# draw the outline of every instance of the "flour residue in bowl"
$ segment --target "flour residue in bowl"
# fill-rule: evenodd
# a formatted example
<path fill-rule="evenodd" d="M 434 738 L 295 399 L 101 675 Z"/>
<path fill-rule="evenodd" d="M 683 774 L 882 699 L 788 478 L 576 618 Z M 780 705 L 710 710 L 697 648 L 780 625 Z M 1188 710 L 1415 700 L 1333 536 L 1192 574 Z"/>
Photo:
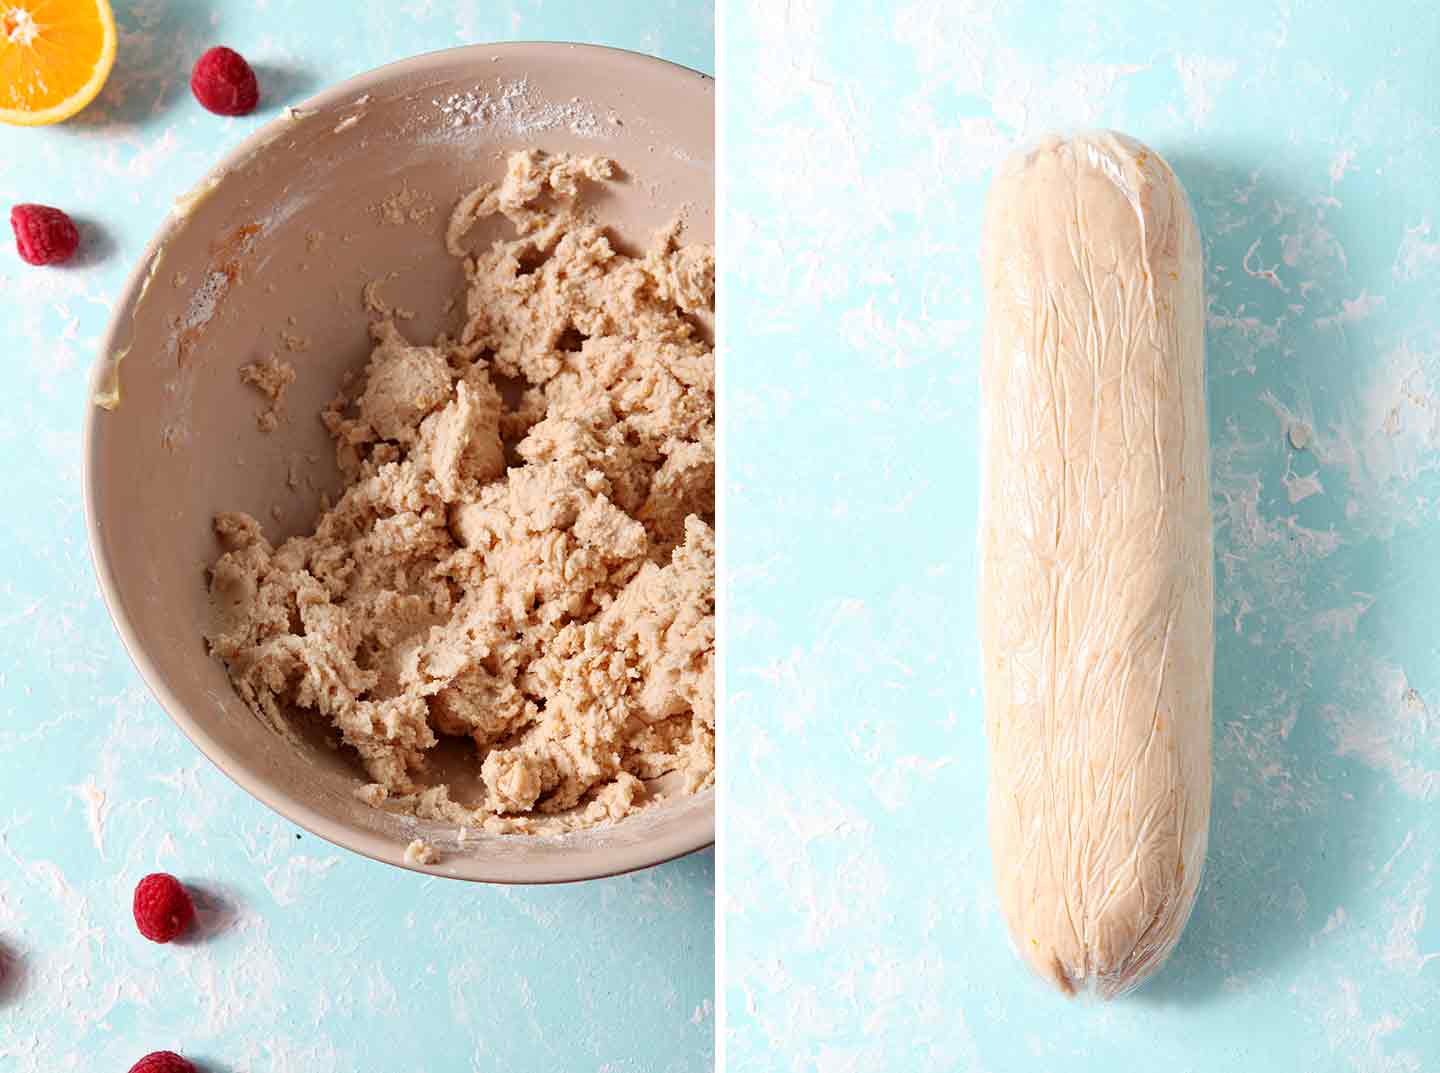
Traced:
<path fill-rule="evenodd" d="M 601 137 L 606 129 L 600 118 L 578 98 L 563 103 L 546 100 L 531 85 L 526 78 L 512 80 L 497 80 L 492 89 L 479 86 L 472 90 L 454 92 L 431 100 L 446 127 L 454 128 L 481 126 L 515 135 L 524 135 L 562 128 L 585 137 Z"/>
<path fill-rule="evenodd" d="M 266 719 L 323 718 L 358 756 L 370 780 L 357 793 L 376 807 L 503 832 L 541 832 L 591 826 L 712 784 L 714 765 L 714 359 L 694 320 L 714 307 L 714 263 L 710 247 L 681 244 L 675 225 L 660 232 L 642 257 L 619 254 L 583 203 L 583 187 L 614 175 L 609 160 L 513 153 L 503 182 L 479 188 L 457 207 L 446 240 L 465 260 L 467 320 L 458 338 L 415 344 L 387 316 L 374 321 L 370 363 L 323 413 L 347 487 L 309 533 L 272 547 L 255 518 L 237 512 L 218 515 L 214 525 L 226 549 L 211 568 L 211 593 L 216 615 L 208 640 L 243 698 Z M 446 737 L 472 741 L 480 799 L 462 800 L 430 770 L 434 749 Z M 508 219 L 516 234 L 473 256 L 462 245 L 473 224 L 496 216 Z"/>

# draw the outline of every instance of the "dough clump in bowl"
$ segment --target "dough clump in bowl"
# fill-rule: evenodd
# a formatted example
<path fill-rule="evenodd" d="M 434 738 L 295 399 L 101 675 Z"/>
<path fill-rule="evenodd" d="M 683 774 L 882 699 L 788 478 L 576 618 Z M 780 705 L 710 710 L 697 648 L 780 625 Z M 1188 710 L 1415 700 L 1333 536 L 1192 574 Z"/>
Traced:
<path fill-rule="evenodd" d="M 357 754 L 369 779 L 356 793 L 376 807 L 508 833 L 561 831 L 613 820 L 674 794 L 692 793 L 712 785 L 714 766 L 714 356 L 695 319 L 714 308 L 713 250 L 681 243 L 679 222 L 661 231 L 640 257 L 618 252 L 582 200 L 583 186 L 613 178 L 611 161 L 529 151 L 512 154 L 503 181 L 478 188 L 457 205 L 446 240 L 467 270 L 466 319 L 460 335 L 417 346 L 389 316 L 375 321 L 369 364 L 323 412 L 346 486 L 309 533 L 272 547 L 253 516 L 219 513 L 214 526 L 226 550 L 210 568 L 214 623 L 207 640 L 246 702 L 276 727 L 300 712 L 325 719 Z M 429 754 L 443 738 L 470 738 L 483 787 L 482 799 L 461 802 L 446 783 L 427 776 Z M 506 218 L 515 232 L 472 257 L 462 242 L 476 222 Z"/>

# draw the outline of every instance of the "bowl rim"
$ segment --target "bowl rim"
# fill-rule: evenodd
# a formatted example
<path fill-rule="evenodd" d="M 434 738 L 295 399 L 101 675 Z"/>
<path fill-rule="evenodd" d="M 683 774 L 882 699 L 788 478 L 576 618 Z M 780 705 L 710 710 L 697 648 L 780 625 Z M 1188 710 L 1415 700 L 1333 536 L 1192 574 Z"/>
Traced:
<path fill-rule="evenodd" d="M 626 846 L 608 845 L 586 853 L 548 855 L 537 862 L 508 857 L 498 863 L 485 856 L 449 856 L 432 866 L 406 862 L 403 848 L 385 837 L 333 820 L 297 798 L 290 791 L 235 760 L 179 700 L 142 647 L 131 618 L 119 594 L 106 541 L 97 516 L 94 458 L 102 409 L 95 400 L 110 355 L 115 351 L 143 292 L 153 257 L 187 221 L 171 211 L 143 249 L 121 288 L 94 355 L 85 393 L 82 448 L 82 484 L 87 543 L 103 601 L 128 657 L 154 698 L 195 747 L 230 780 L 283 818 L 334 845 L 383 864 L 448 879 L 506 885 L 541 885 L 601 879 L 655 866 L 713 845 L 715 838 L 714 790 L 703 821 L 689 837 L 669 837 Z M 190 189 L 197 190 L 247 161 L 277 135 L 294 110 L 318 110 L 354 101 L 354 96 L 377 90 L 392 79 L 470 57 L 506 55 L 521 58 L 537 50 L 570 49 L 636 67 L 663 69 L 714 84 L 713 76 L 661 58 L 631 50 L 579 42 L 527 40 L 464 45 L 421 53 L 373 68 L 329 86 L 278 114 L 225 153 Z M 603 856 L 604 866 L 579 867 L 580 859 L 591 860 Z"/>

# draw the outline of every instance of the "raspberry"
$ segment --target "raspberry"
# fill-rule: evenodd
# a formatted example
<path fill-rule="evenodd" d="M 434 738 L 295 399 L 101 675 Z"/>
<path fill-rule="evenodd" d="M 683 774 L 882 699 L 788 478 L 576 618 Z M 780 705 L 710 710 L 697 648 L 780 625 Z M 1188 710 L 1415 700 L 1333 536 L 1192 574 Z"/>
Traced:
<path fill-rule="evenodd" d="M 56 208 L 35 204 L 18 204 L 11 209 L 10 220 L 15 235 L 18 252 L 23 260 L 32 265 L 47 265 L 65 262 L 73 256 L 79 244 L 79 235 L 75 225 L 67 214 Z"/>
<path fill-rule="evenodd" d="M 170 942 L 183 932 L 194 920 L 194 908 L 190 897 L 184 888 L 173 876 L 163 873 L 156 873 L 145 876 L 136 887 L 133 902 L 133 913 L 139 931 L 145 938 L 158 943 Z"/>
<path fill-rule="evenodd" d="M 147 1054 L 131 1067 L 129 1073 L 196 1073 L 196 1067 L 185 1058 L 171 1051 L 160 1051 Z"/>
<path fill-rule="evenodd" d="M 256 106 L 259 99 L 258 83 L 253 70 L 245 59 L 233 50 L 225 47 L 214 47 L 205 52 L 196 63 L 193 69 L 190 83 L 193 94 L 202 106 L 213 113 L 231 116 L 248 115 Z"/>

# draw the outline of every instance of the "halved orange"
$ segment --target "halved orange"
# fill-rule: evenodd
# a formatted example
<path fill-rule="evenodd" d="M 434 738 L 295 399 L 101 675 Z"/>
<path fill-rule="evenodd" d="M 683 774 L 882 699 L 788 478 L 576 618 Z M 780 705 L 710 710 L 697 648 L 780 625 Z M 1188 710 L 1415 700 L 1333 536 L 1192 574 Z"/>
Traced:
<path fill-rule="evenodd" d="M 79 112 L 100 92 L 113 66 L 116 49 L 116 28 L 109 0 L 0 0 L 0 122 L 31 127 L 59 122 Z"/>

